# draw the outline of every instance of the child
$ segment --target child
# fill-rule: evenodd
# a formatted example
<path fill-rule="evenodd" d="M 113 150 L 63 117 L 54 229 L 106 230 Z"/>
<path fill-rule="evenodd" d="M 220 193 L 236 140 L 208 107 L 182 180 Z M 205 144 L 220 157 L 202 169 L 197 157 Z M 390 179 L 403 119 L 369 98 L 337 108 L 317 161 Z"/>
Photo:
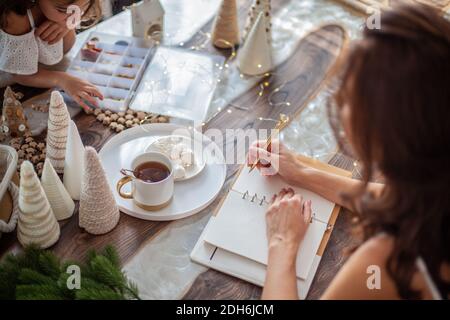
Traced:
<path fill-rule="evenodd" d="M 61 61 L 64 54 L 70 50 L 75 42 L 75 30 L 68 27 L 67 19 L 71 16 L 68 12 L 69 6 L 74 5 L 79 7 L 83 20 L 95 20 L 100 11 L 99 0 L 0 0 L 0 72 L 2 77 L 7 76 L 17 83 L 27 86 L 45 88 L 60 87 L 86 110 L 89 108 L 85 101 L 97 106 L 96 98 L 104 99 L 102 95 L 96 87 L 88 82 L 75 77 L 63 72 L 46 70 L 42 65 L 54 65 Z"/>

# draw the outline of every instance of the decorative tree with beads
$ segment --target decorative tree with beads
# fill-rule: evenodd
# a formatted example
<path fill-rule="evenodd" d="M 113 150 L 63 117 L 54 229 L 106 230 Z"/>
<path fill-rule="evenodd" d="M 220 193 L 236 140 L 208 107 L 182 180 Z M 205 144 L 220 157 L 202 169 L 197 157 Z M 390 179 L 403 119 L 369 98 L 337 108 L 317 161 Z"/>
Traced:
<path fill-rule="evenodd" d="M 254 0 L 254 1 L 248 13 L 247 21 L 244 29 L 243 36 L 243 41 L 245 41 L 249 33 L 256 21 L 260 12 L 263 12 L 265 25 L 265 30 L 267 34 L 267 38 L 270 44 L 272 38 L 271 35 L 271 29 L 272 25 L 271 20 L 271 4 L 270 0 Z"/>

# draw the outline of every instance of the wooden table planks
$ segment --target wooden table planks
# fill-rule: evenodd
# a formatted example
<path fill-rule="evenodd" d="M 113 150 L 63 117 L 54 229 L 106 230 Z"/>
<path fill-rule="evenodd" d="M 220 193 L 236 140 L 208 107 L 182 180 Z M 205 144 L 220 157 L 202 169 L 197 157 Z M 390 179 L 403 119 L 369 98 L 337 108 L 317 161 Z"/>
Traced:
<path fill-rule="evenodd" d="M 237 128 L 271 128 L 273 123 L 255 120 L 259 117 L 277 118 L 280 111 L 291 116 L 298 113 L 317 92 L 339 53 L 345 39 L 343 29 L 337 25 L 328 25 L 309 34 L 301 42 L 293 55 L 274 71 L 275 75 L 271 81 L 268 91 L 287 81 L 289 81 L 274 98 L 275 101 L 289 100 L 291 105 L 280 109 L 271 107 L 267 102 L 266 95 L 255 104 L 260 87 L 256 86 L 235 100 L 233 104 L 244 106 L 251 106 L 251 110 L 245 111 L 234 108 L 232 113 L 222 111 L 204 127 L 205 130 L 213 128 L 221 130 Z M 169 222 L 155 222 L 140 220 L 122 213 L 119 225 L 111 232 L 102 236 L 89 235 L 78 227 L 78 212 L 73 217 L 61 223 L 61 238 L 52 250 L 62 258 L 82 259 L 89 248 L 100 248 L 110 243 L 115 245 L 123 262 L 125 262 L 163 229 L 168 226 Z M 200 275 L 186 294 L 184 299 L 258 299 L 262 289 L 243 281 L 209 269 L 205 274 Z M 309 294 L 309 298 L 318 298 L 343 263 L 342 250 L 352 244 L 349 235 L 350 215 L 343 212 L 339 217 Z M 84 144 L 92 146 L 99 150 L 114 133 L 95 120 L 93 116 L 81 114 L 74 119 L 78 127 Z M 21 250 L 16 240 L 15 234 L 4 235 L 0 241 L 0 256 L 7 252 Z M 352 161 L 338 154 L 329 162 L 339 167 L 346 169 L 352 169 Z M 240 25 L 245 23 L 249 2 L 238 1 Z M 239 165 L 228 165 L 227 182 L 231 181 L 239 168 Z M 30 97 L 42 91 L 15 87 Z M 191 46 L 204 41 L 200 33 L 185 46 Z M 225 187 L 209 209 L 215 208 L 226 193 Z M 273 11 L 277 11 L 286 1 L 273 1 Z M 234 143 L 223 146 L 226 153 L 234 147 Z M 201 31 L 208 32 L 211 26 L 210 22 Z M 218 53 L 215 48 L 208 46 L 205 50 Z M 225 55 L 230 52 L 222 51 Z"/>

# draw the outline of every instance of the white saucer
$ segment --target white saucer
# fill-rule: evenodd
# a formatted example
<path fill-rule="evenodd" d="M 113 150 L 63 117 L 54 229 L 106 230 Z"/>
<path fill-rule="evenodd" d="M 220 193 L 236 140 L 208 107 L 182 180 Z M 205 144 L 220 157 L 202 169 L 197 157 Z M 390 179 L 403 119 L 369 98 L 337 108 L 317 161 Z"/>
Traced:
<path fill-rule="evenodd" d="M 194 135 L 185 127 L 172 124 L 147 124 L 128 129 L 113 137 L 104 145 L 99 154 L 111 188 L 117 203 L 121 211 L 127 214 L 141 219 L 157 221 L 166 221 L 184 218 L 199 212 L 208 206 L 218 195 L 225 181 L 226 175 L 226 166 L 223 154 L 219 147 L 207 137 L 198 132 Z M 122 176 L 119 169 L 130 167 L 133 159 L 138 155 L 145 152 L 149 146 L 157 139 L 161 137 L 175 134 L 201 141 L 207 152 L 203 152 L 205 159 L 205 165 L 203 170 L 189 180 L 181 181 L 175 183 L 173 199 L 169 205 L 159 211 L 147 211 L 137 206 L 134 201 L 121 198 L 116 190 L 116 183 Z M 125 192 L 129 192 L 131 188 L 129 184 L 123 188 Z"/>

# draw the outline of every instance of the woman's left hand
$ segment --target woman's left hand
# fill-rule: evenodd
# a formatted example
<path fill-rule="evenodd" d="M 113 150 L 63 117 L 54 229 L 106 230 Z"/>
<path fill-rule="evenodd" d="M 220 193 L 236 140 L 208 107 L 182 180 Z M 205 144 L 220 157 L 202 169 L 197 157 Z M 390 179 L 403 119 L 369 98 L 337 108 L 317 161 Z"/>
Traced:
<path fill-rule="evenodd" d="M 35 31 L 35 35 L 39 37 L 44 41 L 48 42 L 51 45 L 56 43 L 62 39 L 67 35 L 70 30 L 66 25 L 62 25 L 52 21 L 46 20 L 48 21 L 43 22 Z"/>
<path fill-rule="evenodd" d="M 301 195 L 295 194 L 293 190 L 291 188 L 281 190 L 278 194 L 273 196 L 271 203 L 266 215 L 267 233 L 269 251 L 275 249 L 280 248 L 284 251 L 288 251 L 296 256 L 300 243 L 303 239 L 311 219 L 311 201 L 305 201 Z"/>

